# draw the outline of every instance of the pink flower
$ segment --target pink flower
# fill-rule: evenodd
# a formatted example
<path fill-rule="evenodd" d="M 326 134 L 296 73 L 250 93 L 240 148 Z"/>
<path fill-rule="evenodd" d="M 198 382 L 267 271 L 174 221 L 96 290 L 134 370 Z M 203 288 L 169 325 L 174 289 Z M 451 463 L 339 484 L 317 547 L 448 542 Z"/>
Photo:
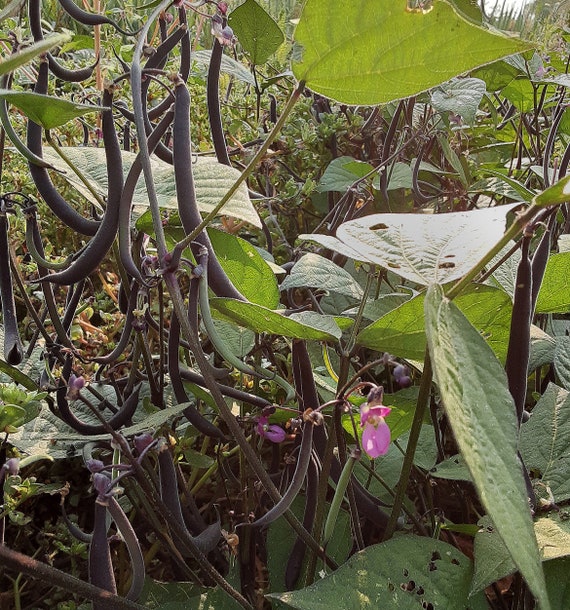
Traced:
<path fill-rule="evenodd" d="M 362 435 L 362 446 L 365 452 L 372 458 L 376 458 L 387 453 L 390 442 L 390 429 L 383 418 L 390 413 L 391 409 L 380 404 L 371 406 L 370 401 L 361 407 L 361 424 L 364 428 Z"/>
<path fill-rule="evenodd" d="M 286 432 L 279 426 L 272 424 L 268 424 L 268 417 L 264 416 L 260 416 L 258 419 L 256 431 L 259 435 L 275 443 L 279 443 L 283 441 L 286 436 Z"/>

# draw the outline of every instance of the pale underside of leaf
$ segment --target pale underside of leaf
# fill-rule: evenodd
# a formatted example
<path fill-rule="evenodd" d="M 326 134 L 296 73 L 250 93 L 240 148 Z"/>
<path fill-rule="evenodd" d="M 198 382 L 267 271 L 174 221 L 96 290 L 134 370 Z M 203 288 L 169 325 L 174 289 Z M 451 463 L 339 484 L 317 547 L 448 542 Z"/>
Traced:
<path fill-rule="evenodd" d="M 301 235 L 302 239 L 315 241 L 328 248 L 357 260 L 373 263 L 381 266 L 404 278 L 419 284 L 444 283 L 459 279 L 473 267 L 504 233 L 507 213 L 519 204 L 512 204 L 503 206 L 465 212 L 456 212 L 444 214 L 376 214 L 343 223 L 338 229 L 336 238 L 317 234 Z"/>
<path fill-rule="evenodd" d="M 198 206 L 203 213 L 208 213 L 214 208 L 240 175 L 239 171 L 221 164 L 212 158 L 199 157 L 194 160 L 193 168 Z M 105 154 L 103 148 L 75 147 L 65 147 L 64 152 L 81 171 L 100 196 L 106 196 L 107 186 Z M 153 157 L 151 164 L 160 207 L 172 210 L 177 210 L 177 202 L 173 166 Z M 261 221 L 249 197 L 248 191 L 245 185 L 241 185 L 236 193 L 222 209 L 221 214 L 244 220 L 257 227 L 261 228 Z M 89 201 L 96 204 L 96 200 L 85 186 L 55 152 L 46 148 L 43 156 L 50 164 L 66 173 L 63 177 Z M 141 214 L 148 209 L 148 197 L 142 173 L 135 190 L 133 205 L 135 213 Z M 123 167 L 125 175 L 136 157 L 135 153 L 123 152 Z"/>

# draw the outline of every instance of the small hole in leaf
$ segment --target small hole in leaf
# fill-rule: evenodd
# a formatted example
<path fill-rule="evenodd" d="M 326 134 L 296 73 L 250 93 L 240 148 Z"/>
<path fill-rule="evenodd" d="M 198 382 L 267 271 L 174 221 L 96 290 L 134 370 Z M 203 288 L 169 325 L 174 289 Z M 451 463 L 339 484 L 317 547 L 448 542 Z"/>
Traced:
<path fill-rule="evenodd" d="M 422 595 L 425 593 L 424 588 L 420 586 L 419 588 L 418 586 L 416 593 L 421 596 Z"/>
<path fill-rule="evenodd" d="M 387 266 L 391 268 L 397 269 L 401 268 L 400 264 L 389 262 L 388 261 Z"/>
<path fill-rule="evenodd" d="M 437 569 L 437 568 L 436 564 L 432 561 L 430 561 L 428 565 L 428 568 L 430 572 L 432 571 L 436 571 Z"/>
<path fill-rule="evenodd" d="M 443 257 L 445 258 L 455 258 L 455 255 L 453 254 L 448 254 Z"/>
<path fill-rule="evenodd" d="M 434 607 L 432 603 L 424 601 L 422 604 L 422 608 L 424 608 L 424 610 L 434 610 Z"/>
<path fill-rule="evenodd" d="M 387 225 L 383 223 L 379 223 L 369 227 L 369 229 L 374 231 L 377 230 L 384 230 L 388 229 L 388 225 Z"/>
<path fill-rule="evenodd" d="M 432 551 L 431 559 L 432 563 L 434 561 L 441 560 L 441 556 L 439 552 L 438 551 L 434 551 L 433 553 Z"/>
<path fill-rule="evenodd" d="M 404 567 L 403 572 L 404 577 L 408 577 L 409 573 L 407 569 L 405 569 Z"/>
<path fill-rule="evenodd" d="M 388 589 L 391 593 L 392 592 L 395 590 L 395 587 L 393 583 L 389 583 L 388 585 Z"/>
<path fill-rule="evenodd" d="M 456 558 L 453 558 L 451 561 L 452 564 L 456 565 L 460 565 L 459 559 L 458 561 Z"/>
<path fill-rule="evenodd" d="M 453 268 L 456 266 L 455 263 L 451 262 L 443 262 L 445 263 L 440 263 L 438 266 L 439 269 L 446 269 Z"/>

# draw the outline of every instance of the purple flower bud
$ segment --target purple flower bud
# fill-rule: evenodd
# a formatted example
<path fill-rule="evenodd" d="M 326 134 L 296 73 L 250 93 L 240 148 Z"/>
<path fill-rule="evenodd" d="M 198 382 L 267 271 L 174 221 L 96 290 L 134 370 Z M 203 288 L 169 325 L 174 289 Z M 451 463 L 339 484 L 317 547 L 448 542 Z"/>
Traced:
<path fill-rule="evenodd" d="M 84 388 L 85 384 L 85 379 L 81 376 L 77 377 L 75 374 L 71 374 L 68 383 L 68 387 L 66 395 L 67 400 L 72 401 L 78 399 L 80 391 Z"/>
<path fill-rule="evenodd" d="M 153 436 L 149 433 L 143 433 L 134 437 L 134 445 L 136 450 L 139 455 L 143 453 L 154 441 Z"/>
<path fill-rule="evenodd" d="M 268 423 L 268 418 L 263 416 L 258 418 L 256 430 L 257 434 L 270 441 L 275 443 L 279 443 L 283 441 L 286 436 L 286 432 L 280 427 L 276 425 Z"/>
<path fill-rule="evenodd" d="M 91 473 L 98 473 L 102 472 L 105 468 L 105 464 L 100 460 L 92 458 L 91 458 L 85 461 L 86 466 Z"/>
<path fill-rule="evenodd" d="M 10 458 L 4 463 L 3 467 L 10 476 L 16 476 L 19 471 L 19 458 Z"/>
<path fill-rule="evenodd" d="M 105 474 L 96 472 L 93 475 L 92 479 L 93 487 L 99 496 L 104 496 L 108 494 L 110 481 L 109 477 Z"/>
<path fill-rule="evenodd" d="M 397 385 L 401 388 L 407 388 L 411 386 L 412 382 L 411 377 L 406 375 L 401 377 L 396 380 Z"/>
<path fill-rule="evenodd" d="M 400 364 L 395 367 L 393 371 L 393 375 L 395 379 L 398 379 L 405 376 L 409 376 L 410 372 L 408 367 L 404 365 Z"/>

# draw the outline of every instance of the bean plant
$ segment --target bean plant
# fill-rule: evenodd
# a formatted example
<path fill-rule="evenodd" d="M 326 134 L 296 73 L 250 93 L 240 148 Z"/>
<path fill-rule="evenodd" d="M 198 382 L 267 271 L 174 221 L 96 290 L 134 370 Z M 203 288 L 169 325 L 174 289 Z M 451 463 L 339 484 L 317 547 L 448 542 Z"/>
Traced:
<path fill-rule="evenodd" d="M 182 608 L 282 608 L 567 609 L 570 377 L 568 363 L 568 221 L 570 134 L 566 98 L 568 53 L 564 31 L 556 32 L 550 56 L 540 56 L 529 43 L 487 27 L 481 11 L 469 1 L 350 0 L 276 3 L 169 0 L 123 7 L 120 3 L 30 0 L 10 3 L 3 11 L 0 105 L 2 162 L 0 204 L 0 426 L 1 576 L 7 607 Z"/>

